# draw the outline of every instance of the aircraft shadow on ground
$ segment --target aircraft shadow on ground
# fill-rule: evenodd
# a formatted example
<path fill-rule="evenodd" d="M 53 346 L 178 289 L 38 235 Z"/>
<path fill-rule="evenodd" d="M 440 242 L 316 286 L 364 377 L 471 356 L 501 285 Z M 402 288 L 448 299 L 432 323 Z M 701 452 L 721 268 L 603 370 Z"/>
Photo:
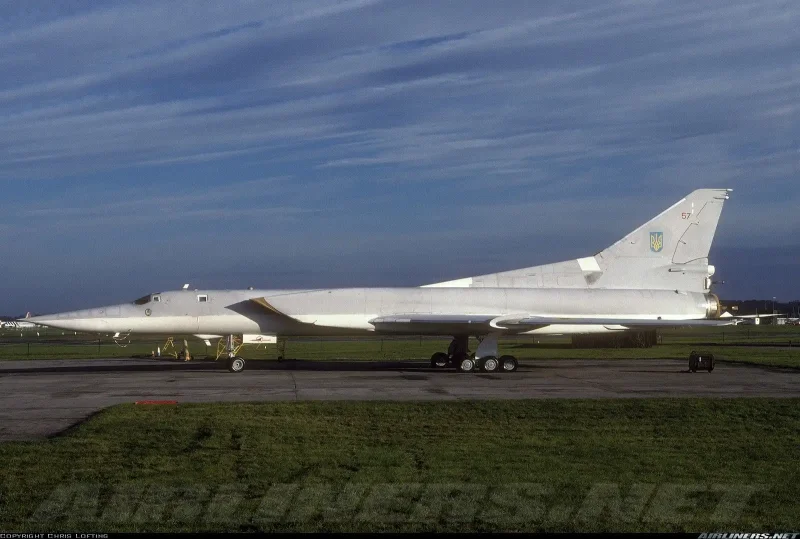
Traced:
<path fill-rule="evenodd" d="M 800 338 L 798 341 L 786 343 L 762 342 L 697 342 L 685 343 L 677 342 L 669 344 L 676 346 L 689 346 L 697 348 L 704 347 L 724 347 L 728 348 L 747 347 L 752 347 L 761 348 L 765 347 L 780 348 L 798 348 L 800 345 Z M 539 349 L 568 350 L 579 350 L 568 343 L 510 343 L 505 346 L 510 349 Z M 635 349 L 638 347 L 625 347 L 625 349 Z M 609 348 L 613 350 L 620 348 Z"/>
<path fill-rule="evenodd" d="M 408 371 L 431 373 L 456 373 L 455 368 L 432 368 L 429 362 L 416 360 L 370 361 L 336 360 L 297 360 L 287 359 L 281 360 L 248 360 L 243 374 L 245 377 L 248 371 L 339 371 L 343 372 Z M 154 359 L 135 364 L 125 363 L 115 364 L 110 361 L 101 365 L 46 365 L 23 368 L 4 368 L 0 364 L 0 376 L 11 374 L 63 373 L 95 373 L 112 372 L 117 373 L 128 372 L 210 372 L 227 371 L 227 361 L 193 360 L 189 362 L 164 359 Z"/>
<path fill-rule="evenodd" d="M 87 364 L 81 360 L 81 364 L 70 365 L 66 364 L 53 365 L 41 364 L 36 366 L 15 368 L 4 368 L 0 362 L 0 376 L 12 374 L 62 373 L 69 374 L 88 373 L 103 373 L 186 372 L 199 373 L 206 372 L 216 374 L 227 371 L 227 362 L 221 359 L 217 361 L 205 358 L 192 360 L 187 362 L 166 358 L 137 358 L 137 363 L 131 364 L 129 358 L 104 360 L 102 364 Z M 433 368 L 427 360 L 305 360 L 285 359 L 283 360 L 248 360 L 243 377 L 250 371 L 277 371 L 358 372 L 391 372 L 404 371 L 408 373 L 433 374 L 451 374 L 464 375 L 452 367 L 444 368 Z M 561 359 L 540 364 L 520 363 L 518 370 L 524 372 L 563 370 L 573 371 L 599 360 L 568 360 Z M 676 370 L 662 366 L 650 368 L 624 368 L 621 363 L 622 371 L 648 373 L 655 375 L 666 375 L 678 372 L 688 372 L 688 369 Z M 492 373 L 477 372 L 472 375 L 486 376 L 514 376 L 504 373 Z M 612 360 L 616 363 L 624 360 Z M 39 360 L 43 363 L 50 360 Z"/>

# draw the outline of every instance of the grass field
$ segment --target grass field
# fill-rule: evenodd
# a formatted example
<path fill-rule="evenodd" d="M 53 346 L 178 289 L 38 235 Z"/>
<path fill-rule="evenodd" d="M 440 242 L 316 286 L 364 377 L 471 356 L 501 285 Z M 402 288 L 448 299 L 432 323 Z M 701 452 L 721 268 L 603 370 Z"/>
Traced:
<path fill-rule="evenodd" d="M 785 531 L 800 528 L 797 486 L 800 482 L 800 402 L 796 399 L 640 399 L 632 400 L 417 403 L 361 402 L 146 406 L 124 405 L 108 409 L 67 434 L 45 442 L 0 444 L 0 530 L 191 531 L 209 530 L 458 531 L 490 530 L 555 531 L 696 531 L 700 530 Z"/>
<path fill-rule="evenodd" d="M 686 358 L 692 350 L 702 349 L 710 351 L 719 359 L 800 368 L 800 326 L 738 326 L 734 327 L 697 330 L 665 330 L 661 332 L 661 344 L 651 348 L 573 349 L 567 337 L 520 337 L 501 340 L 500 352 L 513 354 L 522 359 L 599 358 L 608 359 L 655 358 Z M 147 356 L 166 343 L 164 338 L 134 337 L 126 347 L 119 347 L 109 335 L 76 335 L 54 330 L 42 330 L 38 336 L 32 331 L 22 332 L 0 331 L 0 359 L 52 359 Z M 286 349 L 286 358 L 319 360 L 334 359 L 371 360 L 428 359 L 434 352 L 446 350 L 449 341 L 445 339 L 417 338 L 386 338 L 339 340 L 305 338 L 289 340 Z M 242 354 L 249 359 L 273 359 L 277 357 L 276 345 L 249 346 L 244 347 Z M 193 354 L 203 357 L 216 354 L 216 341 L 208 348 L 198 339 L 189 337 L 189 345 Z M 182 347 L 182 341 L 176 338 L 177 347 Z M 473 339 L 472 350 L 477 346 Z"/>

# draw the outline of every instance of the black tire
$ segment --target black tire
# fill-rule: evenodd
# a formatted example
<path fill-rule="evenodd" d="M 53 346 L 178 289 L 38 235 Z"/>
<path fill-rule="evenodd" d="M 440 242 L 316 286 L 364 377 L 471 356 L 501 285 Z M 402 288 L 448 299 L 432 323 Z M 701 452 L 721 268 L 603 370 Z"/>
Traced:
<path fill-rule="evenodd" d="M 514 372 L 518 369 L 518 364 L 517 359 L 513 356 L 508 355 L 504 355 L 499 358 L 500 372 Z"/>
<path fill-rule="evenodd" d="M 483 372 L 492 373 L 497 372 L 500 368 L 500 362 L 496 357 L 492 356 L 487 356 L 480 359 L 480 367 Z"/>
<path fill-rule="evenodd" d="M 713 371 L 715 362 L 713 356 L 710 356 L 709 358 L 709 362 L 708 369 L 707 369 L 709 373 Z"/>
<path fill-rule="evenodd" d="M 459 371 L 465 373 L 473 372 L 476 368 L 476 364 L 474 359 L 467 357 L 462 359 L 458 367 Z"/>
<path fill-rule="evenodd" d="M 245 362 L 244 358 L 238 357 L 239 356 L 228 359 L 228 370 L 233 373 L 239 373 L 243 371 L 245 367 Z"/>
<path fill-rule="evenodd" d="M 689 371 L 693 373 L 697 371 L 698 364 L 698 360 L 696 356 L 692 355 L 689 359 Z"/>
<path fill-rule="evenodd" d="M 443 368 L 447 366 L 449 361 L 447 354 L 442 352 L 437 352 L 432 355 L 431 360 L 431 366 L 434 368 Z"/>

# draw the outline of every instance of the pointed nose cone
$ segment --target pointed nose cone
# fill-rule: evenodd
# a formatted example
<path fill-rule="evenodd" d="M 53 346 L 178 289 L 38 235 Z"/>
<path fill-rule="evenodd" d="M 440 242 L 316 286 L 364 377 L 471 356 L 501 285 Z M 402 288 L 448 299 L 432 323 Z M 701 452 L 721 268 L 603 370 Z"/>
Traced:
<path fill-rule="evenodd" d="M 109 330 L 110 321 L 113 316 L 109 317 L 109 308 L 104 308 L 67 312 L 39 316 L 23 319 L 25 321 L 44 326 L 55 328 L 75 331 L 92 332 L 103 332 Z M 115 315 L 118 316 L 118 308 Z"/>
<path fill-rule="evenodd" d="M 63 313 L 61 314 L 57 314 L 38 316 L 27 318 L 18 319 L 17 322 L 28 322 L 43 326 L 53 327 L 57 327 L 61 328 L 61 326 L 55 325 L 59 322 L 62 322 L 68 320 L 60 317 L 67 313 Z M 68 329 L 67 327 L 62 329 Z"/>

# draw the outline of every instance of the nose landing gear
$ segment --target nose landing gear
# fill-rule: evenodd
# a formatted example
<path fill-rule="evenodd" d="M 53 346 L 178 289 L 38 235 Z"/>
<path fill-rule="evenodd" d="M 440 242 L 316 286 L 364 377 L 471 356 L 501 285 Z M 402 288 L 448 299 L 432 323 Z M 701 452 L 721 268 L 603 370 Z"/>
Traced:
<path fill-rule="evenodd" d="M 241 373 L 245 368 L 245 359 L 236 355 L 243 345 L 242 341 L 237 341 L 236 336 L 232 335 L 229 335 L 225 338 L 224 353 L 222 349 L 222 340 L 218 348 L 217 358 L 219 359 L 223 354 L 223 353 L 227 355 L 227 362 L 228 370 L 233 373 Z"/>
<path fill-rule="evenodd" d="M 245 367 L 245 360 L 238 356 L 232 357 L 234 358 L 229 358 L 228 363 L 228 370 L 233 373 L 237 373 L 243 371 Z"/>

